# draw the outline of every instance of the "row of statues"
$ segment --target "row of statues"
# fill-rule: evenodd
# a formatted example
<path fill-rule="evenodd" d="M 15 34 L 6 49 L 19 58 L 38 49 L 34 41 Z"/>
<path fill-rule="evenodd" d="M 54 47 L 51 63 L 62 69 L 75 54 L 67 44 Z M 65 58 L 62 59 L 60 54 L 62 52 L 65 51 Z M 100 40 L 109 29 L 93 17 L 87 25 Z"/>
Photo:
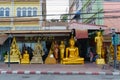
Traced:
<path fill-rule="evenodd" d="M 65 45 L 64 41 L 61 41 L 59 46 L 57 42 L 58 41 L 53 41 L 51 45 L 50 49 L 46 58 L 43 62 L 43 60 L 42 56 L 46 55 L 45 54 L 44 49 L 43 51 L 43 46 L 41 44 L 39 40 L 38 41 L 35 45 L 34 50 L 32 53 L 33 55 L 31 59 L 30 60 L 30 55 L 29 55 L 27 50 L 25 50 L 23 54 L 21 54 L 17 44 L 16 41 L 16 40 L 14 37 L 10 48 L 10 54 L 9 52 L 6 56 L 5 54 L 5 61 L 3 62 L 7 62 L 6 63 L 10 61 L 11 63 L 14 62 L 20 63 L 23 64 L 28 63 L 26 64 L 32 63 L 30 64 L 34 63 L 38 63 L 43 64 L 43 63 L 48 64 L 55 64 L 60 62 L 62 64 L 84 64 L 84 58 L 80 57 L 80 55 L 78 47 L 75 46 L 75 40 L 73 36 L 71 36 L 71 38 L 69 40 L 69 46 L 65 47 L 67 46 Z M 104 57 L 105 52 L 103 46 L 103 37 L 100 31 L 99 32 L 98 30 L 97 35 L 95 38 L 96 48 L 96 52 L 98 56 L 98 58 L 96 60 L 96 64 L 105 64 L 105 55 Z M 120 60 L 120 46 L 118 46 L 117 53 L 117 59 Z M 114 55 L 114 50 L 112 44 L 111 47 L 110 52 L 113 57 Z"/>
<path fill-rule="evenodd" d="M 62 40 L 60 46 L 59 45 L 60 54 L 60 63 L 63 64 L 84 64 L 84 58 L 80 57 L 79 54 L 78 47 L 75 46 L 75 41 L 73 37 L 71 37 L 69 41 L 69 47 L 66 48 L 64 43 Z M 45 61 L 45 64 L 56 64 L 58 61 L 58 47 L 57 49 L 58 45 L 57 43 L 57 46 L 55 41 L 54 43 L 52 43 L 48 56 Z M 65 52 L 65 56 L 64 54 Z"/>
<path fill-rule="evenodd" d="M 37 45 L 36 43 L 33 53 L 32 51 L 33 55 L 33 56 L 31 60 L 30 60 L 29 56 L 30 57 L 27 50 L 25 50 L 23 54 L 21 54 L 17 44 L 16 41 L 16 40 L 14 37 L 10 48 L 10 54 L 9 52 L 6 56 L 5 54 L 5 61 L 3 62 L 7 62 L 6 63 L 10 61 L 11 63 L 13 63 L 11 62 L 16 63 L 14 62 L 24 64 L 35 63 L 39 63 L 44 64 L 42 63 L 49 64 L 55 64 L 59 62 L 58 57 L 60 52 L 60 63 L 63 64 L 84 64 L 84 58 L 82 58 L 79 56 L 79 52 L 77 47 L 75 45 L 75 41 L 73 37 L 71 37 L 71 39 L 69 41 L 69 47 L 66 48 L 65 43 L 64 45 L 64 41 L 61 41 L 60 45 L 58 45 L 56 41 L 52 42 L 52 44 L 47 57 L 43 63 L 42 55 L 43 56 L 45 54 L 43 50 L 42 46 L 39 41 L 38 39 Z M 10 55 L 10 59 L 9 57 Z"/>

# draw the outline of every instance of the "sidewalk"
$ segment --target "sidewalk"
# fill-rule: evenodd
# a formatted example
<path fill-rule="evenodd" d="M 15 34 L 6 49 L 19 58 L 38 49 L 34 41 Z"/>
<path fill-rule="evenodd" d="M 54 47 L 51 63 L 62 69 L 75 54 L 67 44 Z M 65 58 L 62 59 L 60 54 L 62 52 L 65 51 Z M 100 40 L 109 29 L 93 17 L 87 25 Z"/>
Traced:
<path fill-rule="evenodd" d="M 54 64 L 10 64 L 10 67 L 8 67 L 8 64 L 2 63 L 0 63 L 0 74 L 74 74 L 89 75 L 87 74 L 92 75 L 120 75 L 120 71 L 117 71 L 113 72 L 113 68 L 109 66 L 106 66 L 103 70 L 103 65 L 97 65 L 94 63 L 86 63 L 82 65 L 78 64 L 80 65 L 70 65 Z"/>

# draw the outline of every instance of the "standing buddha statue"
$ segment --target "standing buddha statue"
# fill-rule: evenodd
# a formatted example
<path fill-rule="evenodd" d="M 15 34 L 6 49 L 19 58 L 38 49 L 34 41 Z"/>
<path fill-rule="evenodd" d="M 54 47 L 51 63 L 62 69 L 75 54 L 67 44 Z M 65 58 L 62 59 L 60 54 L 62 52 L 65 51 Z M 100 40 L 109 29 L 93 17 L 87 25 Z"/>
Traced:
<path fill-rule="evenodd" d="M 97 31 L 97 36 L 95 38 L 96 48 L 96 52 L 99 57 L 99 59 L 96 59 L 96 63 L 99 64 L 105 64 L 105 61 L 102 57 L 102 53 L 103 41 L 103 37 L 100 31 L 98 33 Z"/>
<path fill-rule="evenodd" d="M 63 42 L 62 40 L 59 47 L 60 53 L 60 63 L 62 63 L 62 59 L 64 58 L 65 48 L 64 40 Z"/>

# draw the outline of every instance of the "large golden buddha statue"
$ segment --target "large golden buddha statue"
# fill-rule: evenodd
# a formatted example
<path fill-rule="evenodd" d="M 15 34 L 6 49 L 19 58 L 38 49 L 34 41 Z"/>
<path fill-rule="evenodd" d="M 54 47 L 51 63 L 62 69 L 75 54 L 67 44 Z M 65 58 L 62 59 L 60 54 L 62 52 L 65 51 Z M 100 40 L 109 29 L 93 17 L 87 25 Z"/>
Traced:
<path fill-rule="evenodd" d="M 21 59 L 21 64 L 29 64 L 30 63 L 28 51 L 26 50 L 25 50 Z"/>
<path fill-rule="evenodd" d="M 75 46 L 75 41 L 73 37 L 71 37 L 71 39 L 69 41 L 70 46 L 66 48 L 66 51 L 65 58 L 62 59 L 61 63 L 64 64 L 84 64 L 84 58 L 79 57 L 79 52 L 78 47 Z"/>
<path fill-rule="evenodd" d="M 21 54 L 17 44 L 16 41 L 15 37 L 14 36 L 10 49 L 10 61 L 12 63 L 17 63 L 15 62 L 20 63 Z M 8 61 L 8 56 L 9 54 L 8 54 L 6 55 L 5 56 L 5 61 L 3 62 L 8 62 L 9 60 Z"/>
<path fill-rule="evenodd" d="M 99 58 L 100 59 L 96 59 L 96 63 L 99 64 L 105 64 L 105 61 L 103 57 L 102 59 L 102 55 L 103 43 L 103 37 L 100 31 L 98 31 L 97 34 L 96 38 L 95 36 L 96 49 L 96 53 L 98 54 Z"/>
<path fill-rule="evenodd" d="M 31 62 L 29 63 L 39 63 L 43 64 L 43 60 L 42 57 L 44 54 L 43 48 L 39 40 L 38 40 L 37 44 L 36 44 L 33 52 L 33 56 Z"/>

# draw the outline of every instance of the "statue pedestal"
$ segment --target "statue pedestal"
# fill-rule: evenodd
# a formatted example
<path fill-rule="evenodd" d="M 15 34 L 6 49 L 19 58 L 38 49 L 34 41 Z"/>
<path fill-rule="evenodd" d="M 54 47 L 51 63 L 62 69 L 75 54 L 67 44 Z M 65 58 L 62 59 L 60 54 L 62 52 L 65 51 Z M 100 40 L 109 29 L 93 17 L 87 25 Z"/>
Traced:
<path fill-rule="evenodd" d="M 18 55 L 14 56 L 11 56 L 10 54 L 10 63 L 19 63 L 20 65 L 20 59 Z M 9 62 L 9 58 L 7 54 L 6 57 L 4 61 L 6 63 L 8 63 Z"/>
<path fill-rule="evenodd" d="M 74 59 L 70 58 L 63 58 L 62 62 L 60 63 L 65 64 L 84 64 L 84 58 L 75 58 L 77 59 L 73 58 Z"/>
<path fill-rule="evenodd" d="M 96 64 L 105 64 L 105 60 L 102 58 L 100 59 L 96 59 Z"/>
<path fill-rule="evenodd" d="M 21 64 L 29 64 L 30 63 L 29 59 L 21 59 Z"/>
<path fill-rule="evenodd" d="M 41 56 L 36 56 L 38 55 L 34 56 L 33 55 L 31 62 L 30 61 L 31 64 L 38 63 L 43 64 L 43 61 Z"/>
<path fill-rule="evenodd" d="M 45 64 L 56 64 L 57 62 L 53 55 L 54 54 L 50 54 L 50 56 L 49 54 L 45 61 Z"/>

